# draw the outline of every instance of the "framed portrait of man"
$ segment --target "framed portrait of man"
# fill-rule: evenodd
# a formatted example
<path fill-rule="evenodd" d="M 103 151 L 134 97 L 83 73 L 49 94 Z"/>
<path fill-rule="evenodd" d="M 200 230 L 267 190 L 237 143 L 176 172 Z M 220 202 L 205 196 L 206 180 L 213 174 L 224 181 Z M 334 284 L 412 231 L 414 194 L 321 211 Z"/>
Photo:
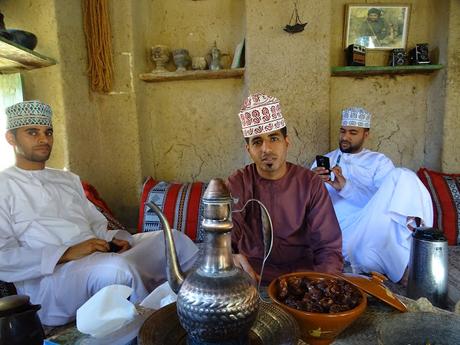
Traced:
<path fill-rule="evenodd" d="M 345 13 L 344 46 L 345 48 L 352 44 L 356 44 L 364 46 L 368 49 L 383 50 L 387 50 L 399 48 L 406 48 L 408 29 L 409 25 L 410 5 L 382 4 L 347 4 Z"/>

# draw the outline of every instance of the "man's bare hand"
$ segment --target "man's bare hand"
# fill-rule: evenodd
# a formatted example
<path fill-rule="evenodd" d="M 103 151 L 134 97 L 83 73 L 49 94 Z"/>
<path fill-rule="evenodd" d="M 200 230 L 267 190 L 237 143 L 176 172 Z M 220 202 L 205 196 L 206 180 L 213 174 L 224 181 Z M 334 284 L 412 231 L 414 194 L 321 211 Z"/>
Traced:
<path fill-rule="evenodd" d="M 100 239 L 93 238 L 80 243 L 70 247 L 66 250 L 59 260 L 58 264 L 82 258 L 95 252 L 109 252 L 109 245 L 107 241 Z"/>
<path fill-rule="evenodd" d="M 122 253 L 130 249 L 131 247 L 128 241 L 114 238 L 113 237 L 112 242 L 120 248 L 117 252 L 118 253 Z"/>
<path fill-rule="evenodd" d="M 258 282 L 260 278 L 259 276 L 254 270 L 250 264 L 245 256 L 241 254 L 233 254 L 233 259 L 235 266 L 239 267 L 240 268 L 246 272 L 257 282 Z"/>
<path fill-rule="evenodd" d="M 323 167 L 315 167 L 315 168 L 311 170 L 323 180 L 323 182 L 327 182 L 331 180 L 329 173 L 330 171 L 327 169 Z"/>
<path fill-rule="evenodd" d="M 326 183 L 329 183 L 335 190 L 340 191 L 342 190 L 346 183 L 346 180 L 342 173 L 342 170 L 340 166 L 336 165 L 330 170 L 334 173 L 335 177 L 333 181 L 331 180 L 330 180 Z"/>

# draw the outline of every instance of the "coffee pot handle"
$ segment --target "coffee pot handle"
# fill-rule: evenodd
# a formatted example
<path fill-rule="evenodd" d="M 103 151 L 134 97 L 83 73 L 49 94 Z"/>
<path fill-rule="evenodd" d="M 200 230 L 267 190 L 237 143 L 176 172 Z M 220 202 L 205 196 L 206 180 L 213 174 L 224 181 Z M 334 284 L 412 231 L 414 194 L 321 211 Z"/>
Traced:
<path fill-rule="evenodd" d="M 241 209 L 237 210 L 233 210 L 232 212 L 242 212 L 250 202 L 255 202 L 259 205 L 261 212 L 262 232 L 263 236 L 264 248 L 264 256 L 261 268 L 259 275 L 260 279 L 259 278 L 258 286 L 259 296 L 261 296 L 260 291 L 260 287 L 262 280 L 264 268 L 266 262 L 271 252 L 273 245 L 273 226 L 271 218 L 269 213 L 267 209 L 264 204 L 260 201 L 256 199 L 248 199 Z M 264 299 L 260 297 L 262 300 Z"/>

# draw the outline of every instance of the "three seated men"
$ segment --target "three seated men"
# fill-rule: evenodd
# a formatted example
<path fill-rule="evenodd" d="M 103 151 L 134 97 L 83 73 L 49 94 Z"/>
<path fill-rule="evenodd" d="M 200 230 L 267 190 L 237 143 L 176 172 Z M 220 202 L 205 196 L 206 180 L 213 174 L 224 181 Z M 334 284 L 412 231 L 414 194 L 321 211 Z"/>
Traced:
<path fill-rule="evenodd" d="M 395 168 L 392 162 L 382 154 L 364 149 L 364 144 L 370 133 L 370 114 L 362 108 L 344 109 L 338 149 L 327 154 L 333 165 L 331 172 L 313 165 L 313 171 L 287 161 L 287 154 L 290 144 L 286 125 L 278 99 L 262 94 L 253 94 L 246 99 L 239 114 L 247 151 L 254 162 L 230 175 L 227 184 L 236 203 L 234 209 L 240 209 L 253 198 L 261 201 L 269 211 L 273 222 L 273 249 L 266 264 L 262 283 L 267 283 L 281 274 L 295 271 L 308 270 L 337 273 L 343 270 L 343 256 L 357 270 L 366 272 L 374 270 L 386 274 L 394 281 L 402 280 L 408 262 L 411 230 L 414 219 L 420 218 L 428 227 L 432 224 L 433 214 L 430 195 L 412 171 Z M 14 283 L 19 293 L 30 295 L 32 303 L 42 304 L 41 321 L 48 325 L 59 325 L 73 320 L 77 309 L 101 288 L 113 284 L 123 284 L 133 287 L 132 302 L 138 302 L 166 279 L 163 232 L 131 235 L 123 230 L 107 231 L 107 221 L 86 198 L 78 176 L 70 172 L 46 168 L 53 144 L 52 112 L 50 106 L 38 101 L 16 103 L 7 109 L 7 140 L 14 148 L 17 164 L 0 173 L 0 280 Z M 260 271 L 264 257 L 260 210 L 258 204 L 249 204 L 244 211 L 233 214 L 232 246 L 235 262 L 255 278 Z M 177 249 L 182 268 L 186 271 L 195 261 L 197 247 L 184 235 L 175 231 Z M 117 253 L 109 253 L 109 241 L 118 246 Z"/>

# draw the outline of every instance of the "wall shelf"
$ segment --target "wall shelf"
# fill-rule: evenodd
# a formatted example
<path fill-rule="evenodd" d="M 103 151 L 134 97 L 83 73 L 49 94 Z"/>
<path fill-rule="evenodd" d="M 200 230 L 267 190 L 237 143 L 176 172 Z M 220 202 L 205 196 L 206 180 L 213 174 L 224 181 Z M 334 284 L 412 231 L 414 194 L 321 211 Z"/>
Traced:
<path fill-rule="evenodd" d="M 415 65 L 393 66 L 337 66 L 331 68 L 331 76 L 338 76 L 359 77 L 373 75 L 398 74 L 404 74 L 417 73 L 421 74 L 425 73 L 431 73 L 434 71 L 442 69 L 445 66 L 438 64 L 426 64 L 422 65 Z"/>
<path fill-rule="evenodd" d="M 57 63 L 54 59 L 44 56 L 36 52 L 23 47 L 0 36 L 0 74 L 16 73 L 22 70 L 27 70 L 45 67 L 53 65 Z"/>
<path fill-rule="evenodd" d="M 234 69 L 224 69 L 215 71 L 207 70 L 189 70 L 181 72 L 169 72 L 154 74 L 156 73 L 148 73 L 140 74 L 139 77 L 142 80 L 148 82 L 160 82 L 178 80 L 189 80 L 212 79 L 239 78 L 242 78 L 244 74 L 244 68 L 238 68 Z"/>

